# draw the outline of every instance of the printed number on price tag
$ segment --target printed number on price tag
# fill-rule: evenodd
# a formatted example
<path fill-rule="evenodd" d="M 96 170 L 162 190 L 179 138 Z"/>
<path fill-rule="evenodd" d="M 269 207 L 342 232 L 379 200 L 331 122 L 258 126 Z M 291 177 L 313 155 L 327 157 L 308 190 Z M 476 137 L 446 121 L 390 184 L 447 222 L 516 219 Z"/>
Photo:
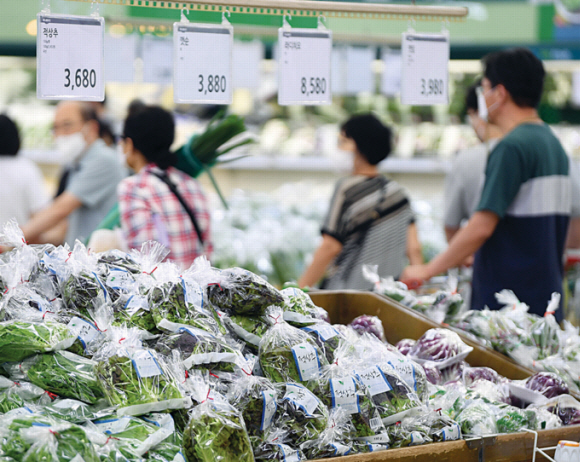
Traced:
<path fill-rule="evenodd" d="M 278 63 L 279 69 L 279 89 L 278 102 L 282 105 L 298 104 L 309 105 L 331 104 L 331 90 L 330 85 L 331 67 L 332 35 L 331 31 L 306 29 L 290 29 L 280 28 L 279 33 L 280 58 Z"/>
<path fill-rule="evenodd" d="M 233 28 L 228 25 L 213 25 L 174 23 L 174 101 L 178 103 L 197 103 L 230 104 L 232 100 L 232 66 Z"/>
<path fill-rule="evenodd" d="M 448 73 L 449 51 L 449 37 L 448 33 L 440 34 L 419 34 L 407 32 L 403 33 L 402 44 L 402 59 L 401 100 L 402 104 L 423 105 L 448 104 Z"/>
<path fill-rule="evenodd" d="M 37 39 L 37 95 L 38 99 L 61 100 L 104 101 L 104 18 L 64 15 L 38 14 L 37 19 L 38 28 Z"/>

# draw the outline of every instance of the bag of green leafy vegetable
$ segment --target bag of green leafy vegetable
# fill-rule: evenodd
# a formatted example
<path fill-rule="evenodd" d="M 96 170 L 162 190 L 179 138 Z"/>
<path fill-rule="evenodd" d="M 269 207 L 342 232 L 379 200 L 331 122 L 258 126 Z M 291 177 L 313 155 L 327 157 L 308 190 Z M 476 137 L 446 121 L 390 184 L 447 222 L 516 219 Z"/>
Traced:
<path fill-rule="evenodd" d="M 0 299 L 0 314 L 3 321 L 27 319 L 28 321 L 43 322 L 44 320 L 59 321 L 58 311 L 58 307 L 52 304 L 49 299 L 42 295 L 41 288 L 31 283 L 24 282 L 10 290 Z"/>
<path fill-rule="evenodd" d="M 170 409 L 179 409 L 191 406 L 191 401 L 183 396 L 174 377 L 170 372 L 163 360 L 155 351 L 142 348 L 137 329 L 124 329 L 110 328 L 110 341 L 98 353 L 94 358 L 98 363 L 94 370 L 100 386 L 110 405 L 118 406 L 117 415 L 139 415 L 149 412 L 158 412 Z"/>
<path fill-rule="evenodd" d="M 65 398 L 77 399 L 90 404 L 94 404 L 104 397 L 94 374 L 94 369 L 96 362 L 72 353 L 64 351 L 37 355 L 27 359 L 21 363 L 21 369 L 26 375 L 30 382 L 42 388 Z"/>
<path fill-rule="evenodd" d="M 66 349 L 70 347 L 74 342 L 76 338 L 64 324 L 48 321 L 43 323 L 23 321 L 7 321 L 0 324 L 0 363 L 7 362 L 17 362 L 35 354 Z"/>
<path fill-rule="evenodd" d="M 456 422 L 460 425 L 462 433 L 467 436 L 482 436 L 496 434 L 498 433 L 497 420 L 498 408 L 479 399 L 471 402 L 457 415 Z"/>
<path fill-rule="evenodd" d="M 291 447 L 288 440 L 287 435 L 283 429 L 274 429 L 274 431 L 268 432 L 266 440 L 256 448 L 254 448 L 254 453 L 256 462 L 275 461 L 282 462 L 299 461 L 306 460 L 305 454 L 299 449 Z"/>
<path fill-rule="evenodd" d="M 171 356 L 174 351 L 178 351 L 181 355 L 181 359 L 186 370 L 198 367 L 203 367 L 209 369 L 215 369 L 228 372 L 233 372 L 237 367 L 243 368 L 245 364 L 245 359 L 239 350 L 227 344 L 224 339 L 214 336 L 206 331 L 189 326 L 181 325 L 182 326 L 173 325 L 172 328 L 176 328 L 176 333 L 162 335 L 157 341 L 154 349 L 161 354 L 167 356 Z M 164 321 L 161 321 L 160 326 L 164 326 Z"/>
<path fill-rule="evenodd" d="M 301 385 L 294 383 L 286 383 L 285 393 L 280 403 L 280 419 L 278 420 L 277 427 L 286 430 L 288 434 L 288 440 L 292 446 L 297 447 L 307 441 L 317 439 L 327 426 L 329 418 L 329 413 L 327 408 L 321 400 L 313 393 L 308 389 Z"/>
<path fill-rule="evenodd" d="M 231 314 L 233 315 L 225 315 L 223 318 L 224 324 L 236 337 L 245 342 L 249 349 L 257 353 L 262 338 L 264 334 L 268 329 L 268 324 L 263 317 L 255 317 Z"/>
<path fill-rule="evenodd" d="M 284 314 L 284 320 L 295 327 L 301 328 L 302 327 L 310 326 L 323 320 L 328 321 L 328 313 L 323 309 L 314 305 L 310 297 L 303 291 L 296 288 L 291 287 L 282 290 L 281 293 L 285 298 L 285 303 L 283 304 Z"/>
<path fill-rule="evenodd" d="M 328 364 L 326 358 L 318 346 L 307 333 L 291 326 L 283 320 L 282 309 L 275 307 L 268 309 L 268 319 L 272 326 L 263 336 L 259 349 L 259 361 L 265 376 L 274 382 L 307 382 L 320 378 L 320 368 Z"/>
<path fill-rule="evenodd" d="M 208 400 L 197 406 L 191 412 L 191 419 L 183 434 L 183 453 L 188 462 L 207 462 L 211 461 L 222 462 L 236 461 L 243 462 L 254 462 L 253 452 L 244 421 L 239 411 L 228 404 L 225 400 L 217 398 L 212 401 Z"/>
<path fill-rule="evenodd" d="M 332 412 L 326 429 L 320 434 L 318 438 L 305 442 L 300 445 L 300 449 L 306 454 L 308 460 L 344 456 L 349 455 L 353 450 L 353 445 L 352 436 L 354 433 L 354 428 L 348 414 L 344 410 L 339 408 Z"/>
<path fill-rule="evenodd" d="M 550 301 L 547 307 L 544 317 L 534 324 L 531 329 L 531 336 L 535 346 L 538 348 L 538 355 L 537 359 L 542 359 L 557 354 L 560 350 L 560 336 L 562 331 L 556 320 L 554 315 L 559 306 L 561 295 L 558 293 L 553 293 Z"/>
<path fill-rule="evenodd" d="M 80 424 L 97 419 L 110 414 L 113 410 L 104 399 L 93 406 L 83 402 L 71 399 L 58 399 L 53 402 L 44 406 L 44 412 L 47 416 L 66 421 L 71 423 Z"/>
<path fill-rule="evenodd" d="M 263 440 L 265 433 L 271 428 L 276 416 L 277 407 L 278 389 L 267 378 L 252 376 L 248 376 L 235 382 L 230 389 L 228 396 L 229 402 L 237 409 L 241 412 L 249 435 L 252 442 L 253 447 L 257 446 L 259 441 Z"/>
<path fill-rule="evenodd" d="M 248 316 L 260 316 L 265 314 L 268 307 L 273 305 L 281 307 L 285 299 L 279 291 L 262 278 L 242 268 L 232 268 L 225 270 L 210 269 L 208 261 L 200 261 L 191 268 L 194 275 L 206 289 L 207 297 L 210 303 L 216 308 L 232 313 Z M 205 264 L 205 275 L 199 276 L 204 271 Z"/>
<path fill-rule="evenodd" d="M 316 343 L 322 350 L 328 362 L 330 363 L 334 362 L 334 354 L 341 343 L 347 339 L 342 334 L 331 325 L 323 321 L 319 321 L 306 327 L 301 328 L 302 331 L 307 332 Z"/>

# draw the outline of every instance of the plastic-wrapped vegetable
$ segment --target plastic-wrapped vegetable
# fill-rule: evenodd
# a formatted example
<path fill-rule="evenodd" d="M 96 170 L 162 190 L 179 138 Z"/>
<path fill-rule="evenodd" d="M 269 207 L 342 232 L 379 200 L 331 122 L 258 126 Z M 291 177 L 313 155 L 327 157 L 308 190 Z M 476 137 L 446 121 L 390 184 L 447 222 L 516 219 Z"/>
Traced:
<path fill-rule="evenodd" d="M 471 383 L 467 389 L 465 399 L 481 399 L 491 403 L 511 403 L 509 389 L 502 384 L 500 385 L 495 384 L 483 379 L 479 379 Z"/>
<path fill-rule="evenodd" d="M 231 269 L 219 271 L 213 270 L 214 274 L 207 284 L 207 295 L 210 302 L 214 307 L 237 314 L 253 316 L 260 316 L 265 314 L 268 307 L 273 305 L 278 306 L 282 306 L 284 302 L 284 298 L 280 292 L 263 279 L 256 275 L 246 270 L 239 268 L 231 268 Z"/>
<path fill-rule="evenodd" d="M 224 401 L 207 401 L 195 407 L 191 413 L 191 419 L 183 435 L 183 452 L 188 462 L 203 462 L 216 461 L 226 462 L 235 460 L 242 462 L 254 462 L 254 457 L 248 434 L 245 427 L 244 421 L 239 412 L 225 402 Z"/>
<path fill-rule="evenodd" d="M 406 356 L 407 356 L 410 351 L 414 346 L 416 343 L 416 341 L 412 339 L 403 339 L 397 343 L 396 346 L 400 353 Z"/>
<path fill-rule="evenodd" d="M 344 336 L 330 324 L 323 322 L 318 322 L 307 327 L 303 327 L 302 330 L 310 334 L 313 339 L 322 350 L 329 363 L 334 362 L 334 353 L 339 346 L 341 341 L 345 340 Z"/>
<path fill-rule="evenodd" d="M 0 312 L 4 321 L 21 319 L 23 318 L 32 321 L 40 322 L 47 320 L 58 321 L 57 312 L 58 308 L 52 305 L 50 301 L 39 292 L 42 288 L 30 283 L 22 283 L 9 291 L 4 295 L 0 302 Z"/>
<path fill-rule="evenodd" d="M 381 279 L 378 273 L 378 265 L 363 265 L 362 270 L 364 278 L 374 285 L 374 292 L 384 295 L 410 308 L 414 306 L 417 302 L 417 298 L 410 293 L 407 286 L 403 283 L 399 281 L 395 281 L 393 277 L 389 277 Z"/>
<path fill-rule="evenodd" d="M 410 357 L 418 362 L 433 361 L 441 369 L 452 365 L 463 360 L 473 349 L 464 343 L 455 332 L 445 329 L 429 329 L 417 342 L 409 353 Z"/>
<path fill-rule="evenodd" d="M 386 425 L 396 421 L 401 417 L 401 414 L 414 409 L 421 409 L 421 404 L 416 394 L 394 369 L 389 364 L 383 365 L 376 365 L 355 370 L 355 374 L 367 388 L 371 394 L 373 403 L 377 408 L 381 418 Z"/>
<path fill-rule="evenodd" d="M 463 380 L 466 387 L 468 387 L 473 383 L 478 380 L 483 380 L 491 382 L 497 385 L 500 381 L 500 377 L 496 371 L 490 368 L 486 367 L 466 367 L 463 371 Z"/>
<path fill-rule="evenodd" d="M 97 419 L 110 414 L 112 410 L 106 402 L 101 402 L 94 405 L 90 405 L 73 399 L 59 399 L 45 406 L 44 407 L 44 412 L 47 416 L 73 423 L 80 424 Z"/>
<path fill-rule="evenodd" d="M 264 333 L 268 330 L 268 323 L 261 317 L 254 317 L 238 315 L 224 316 L 224 323 L 239 339 L 243 340 L 252 351 L 257 352 Z"/>
<path fill-rule="evenodd" d="M 347 413 L 342 409 L 338 409 L 332 412 L 326 429 L 320 434 L 318 438 L 302 443 L 300 447 L 304 452 L 309 460 L 350 455 L 353 448 L 351 439 L 354 429 Z"/>
<path fill-rule="evenodd" d="M 560 349 L 560 336 L 561 330 L 554 316 L 555 311 L 559 308 L 560 298 L 560 293 L 553 293 L 545 313 L 544 317 L 534 324 L 531 331 L 531 336 L 535 345 L 538 349 L 538 355 L 537 359 L 543 359 L 558 353 Z"/>
<path fill-rule="evenodd" d="M 499 433 L 514 433 L 520 431 L 524 428 L 534 430 L 537 428 L 537 422 L 536 412 L 533 410 L 522 410 L 512 406 L 501 406 L 497 420 L 497 428 Z"/>
<path fill-rule="evenodd" d="M 307 333 L 291 326 L 282 319 L 282 309 L 274 307 L 268 311 L 268 316 L 274 324 L 263 336 L 259 349 L 259 361 L 265 376 L 274 382 L 307 382 L 319 378 L 321 366 L 327 365 L 326 358 L 318 346 Z"/>
<path fill-rule="evenodd" d="M 456 419 L 457 423 L 461 426 L 462 433 L 469 436 L 481 436 L 499 433 L 498 432 L 496 421 L 497 411 L 493 405 L 488 404 L 481 400 L 475 400 L 465 407 L 459 414 Z"/>
<path fill-rule="evenodd" d="M 113 324 L 117 326 L 125 325 L 143 330 L 157 336 L 160 332 L 157 328 L 148 301 L 147 296 L 142 294 L 141 291 L 137 293 L 129 295 L 121 295 L 112 305 L 114 311 L 115 321 Z"/>
<path fill-rule="evenodd" d="M 441 372 L 437 367 L 436 364 L 430 361 L 427 361 L 420 365 L 422 366 L 426 376 L 426 378 L 431 384 L 436 385 L 441 385 L 445 382 L 442 377 Z"/>
<path fill-rule="evenodd" d="M 569 395 L 561 395 L 547 401 L 540 406 L 536 406 L 541 409 L 545 409 L 551 413 L 559 417 L 563 425 L 575 425 L 580 424 L 580 404 L 576 399 Z"/>
<path fill-rule="evenodd" d="M 255 438 L 259 440 L 263 438 L 264 432 L 267 432 L 271 427 L 275 417 L 277 409 L 277 405 L 278 391 L 270 381 L 263 377 L 249 376 L 233 383 L 228 396 L 228 398 L 231 404 L 241 412 L 249 435 L 251 439 Z"/>
<path fill-rule="evenodd" d="M 295 327 L 299 328 L 309 326 L 329 317 L 325 310 L 315 305 L 307 294 L 301 290 L 297 288 L 290 287 L 282 290 L 281 293 L 286 300 L 283 306 L 284 310 L 284 320 Z"/>
<path fill-rule="evenodd" d="M 373 335 L 384 342 L 386 341 L 384 330 L 381 320 L 377 316 L 361 315 L 354 319 L 349 325 L 351 327 L 355 330 L 361 334 L 365 332 Z"/>
<path fill-rule="evenodd" d="M 539 372 L 528 379 L 525 384 L 526 388 L 542 393 L 547 398 L 553 398 L 557 396 L 569 393 L 569 389 L 565 382 L 557 374 L 546 372 Z"/>
<path fill-rule="evenodd" d="M 76 399 L 91 404 L 95 403 L 104 396 L 95 377 L 93 370 L 97 363 L 96 362 L 69 352 L 61 351 L 50 354 L 42 354 L 27 359 L 21 364 L 21 368 L 26 374 L 30 382 L 44 389 L 63 397 Z"/>
<path fill-rule="evenodd" d="M 0 363 L 5 362 L 18 362 L 32 355 L 45 352 L 62 350 L 70 347 L 74 342 L 76 338 L 65 325 L 54 322 L 48 322 L 40 323 L 21 321 L 7 321 L 0 324 Z"/>
<path fill-rule="evenodd" d="M 272 461 L 287 462 L 306 460 L 306 457 L 300 449 L 296 449 L 288 445 L 287 436 L 284 430 L 278 429 L 268 433 L 266 441 L 254 449 L 254 453 L 256 462 Z"/>
<path fill-rule="evenodd" d="M 118 407 L 118 415 L 138 415 L 150 412 L 158 412 L 170 409 L 178 409 L 190 406 L 190 398 L 184 398 L 178 387 L 175 379 L 156 352 L 141 348 L 135 330 L 120 331 L 113 331 L 113 338 L 94 358 L 99 362 L 95 368 L 95 373 L 100 386 L 109 403 Z"/>
<path fill-rule="evenodd" d="M 429 436 L 429 426 L 424 423 L 412 418 L 407 418 L 392 425 L 387 428 L 389 436 L 392 442 L 391 445 L 392 448 L 396 448 L 416 446 L 433 442 Z"/>
<path fill-rule="evenodd" d="M 329 417 L 328 411 L 325 405 L 321 402 L 319 398 L 306 388 L 295 383 L 287 383 L 284 395 L 280 404 L 281 417 L 277 424 L 278 428 L 283 428 L 287 430 L 288 438 L 292 446 L 296 447 L 300 446 L 304 442 L 318 438 L 327 425 Z"/>

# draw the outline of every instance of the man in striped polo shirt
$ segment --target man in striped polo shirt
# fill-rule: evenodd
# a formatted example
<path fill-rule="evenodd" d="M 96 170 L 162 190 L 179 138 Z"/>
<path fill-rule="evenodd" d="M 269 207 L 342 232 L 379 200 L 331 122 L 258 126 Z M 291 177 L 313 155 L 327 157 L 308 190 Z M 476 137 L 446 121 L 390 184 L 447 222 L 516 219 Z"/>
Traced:
<path fill-rule="evenodd" d="M 562 259 L 571 209 L 571 184 L 568 159 L 561 145 L 548 126 L 540 120 L 537 111 L 542 92 L 545 73 L 542 63 L 527 49 L 512 49 L 487 55 L 483 61 L 485 68 L 481 91 L 490 122 L 500 127 L 505 136 L 490 154 L 487 162 L 485 183 L 477 210 L 467 224 L 451 241 L 447 250 L 427 264 L 407 267 L 400 278 L 426 280 L 457 265 L 474 252 L 472 309 L 499 308 L 494 294 L 503 289 L 510 289 L 537 314 L 543 315 L 552 292 L 562 292 L 563 265 Z M 561 318 L 561 309 L 556 312 Z"/>

